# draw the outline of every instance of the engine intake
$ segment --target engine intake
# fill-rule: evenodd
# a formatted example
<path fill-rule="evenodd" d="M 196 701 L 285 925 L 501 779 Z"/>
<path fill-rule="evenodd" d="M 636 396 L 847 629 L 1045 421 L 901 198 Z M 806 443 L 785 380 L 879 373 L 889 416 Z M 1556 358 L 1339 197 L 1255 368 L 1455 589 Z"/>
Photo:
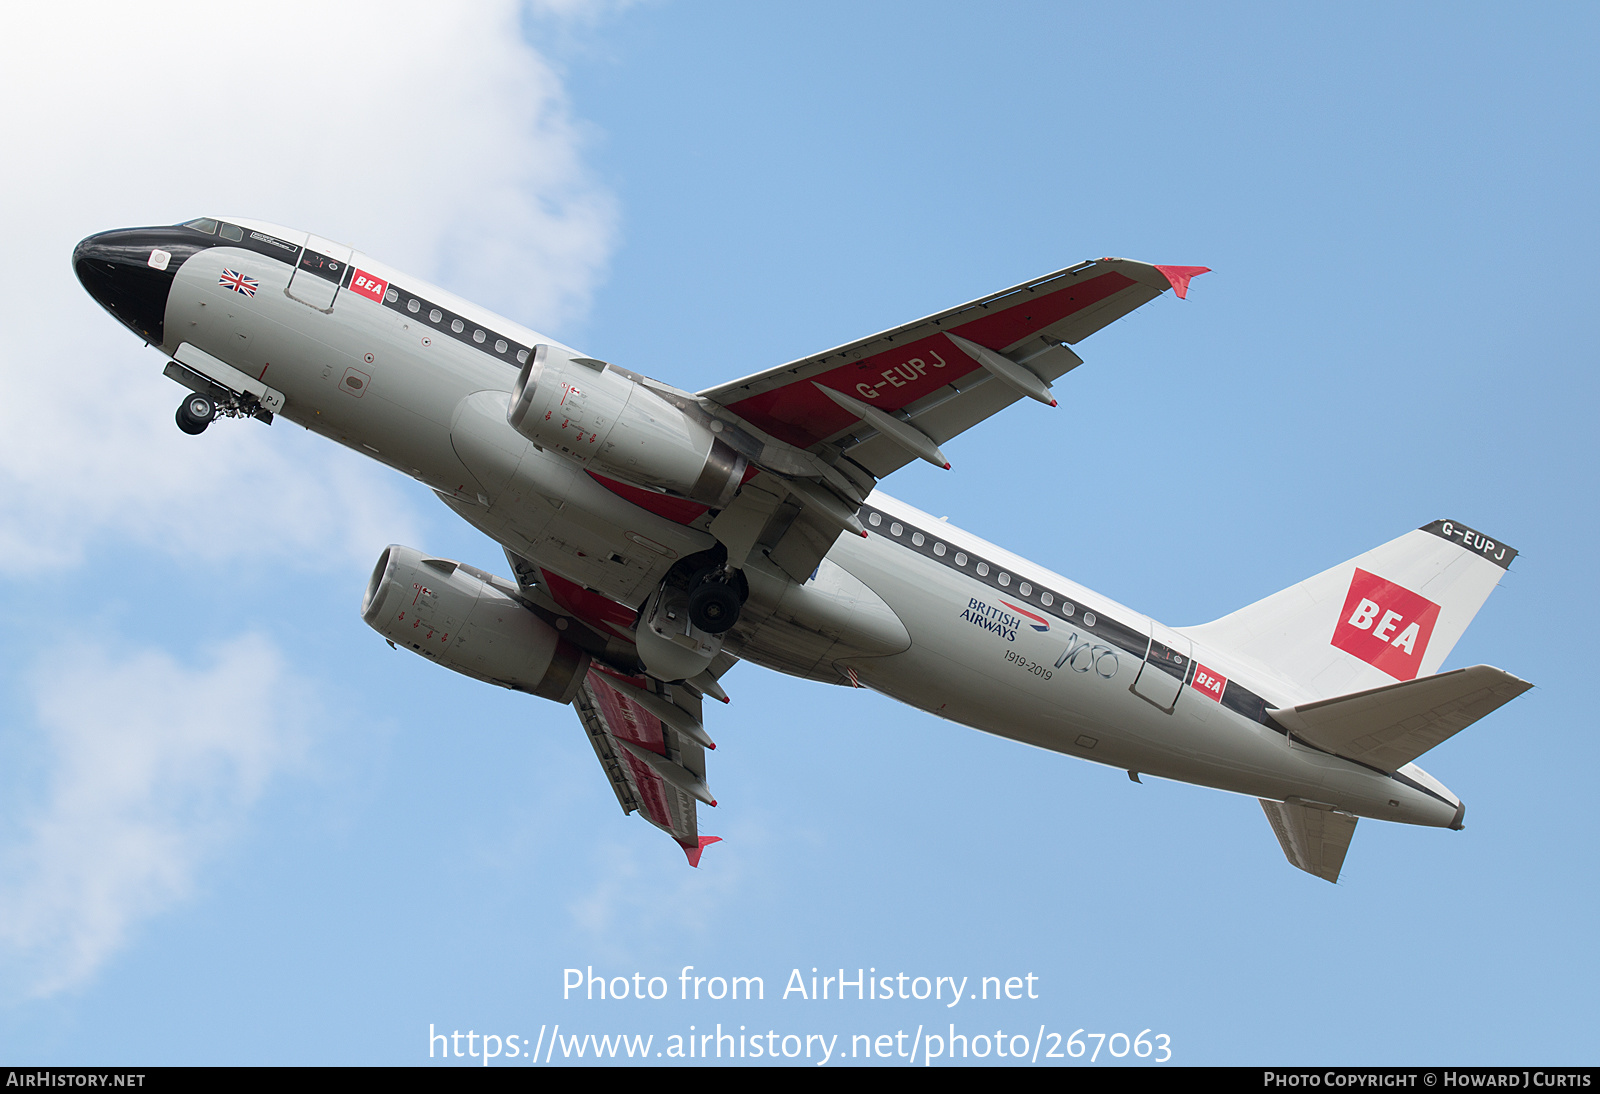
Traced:
<path fill-rule="evenodd" d="M 634 484 L 668 490 L 714 508 L 724 508 L 742 483 L 747 460 L 713 433 L 711 428 L 622 371 L 590 358 L 577 358 L 551 345 L 538 345 L 525 364 L 511 396 L 507 418 L 512 427 L 539 446 L 558 452 L 579 463 Z"/>
<path fill-rule="evenodd" d="M 566 704 L 572 701 L 589 667 L 590 658 L 507 592 L 495 586 L 493 576 L 449 560 L 425 557 L 413 548 L 392 544 L 380 555 L 362 603 L 362 619 L 395 645 L 410 649 L 463 675 Z"/>

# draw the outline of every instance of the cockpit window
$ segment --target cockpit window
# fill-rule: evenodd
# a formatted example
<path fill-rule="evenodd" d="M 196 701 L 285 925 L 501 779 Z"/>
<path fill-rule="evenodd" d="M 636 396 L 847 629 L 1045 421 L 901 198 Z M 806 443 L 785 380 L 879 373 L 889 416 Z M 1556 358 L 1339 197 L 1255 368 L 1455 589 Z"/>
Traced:
<path fill-rule="evenodd" d="M 239 227 L 227 224 L 222 224 L 220 228 L 220 234 L 223 239 L 236 242 L 242 240 L 243 236 L 243 230 Z"/>
<path fill-rule="evenodd" d="M 216 221 L 209 218 L 199 218 L 184 223 L 185 226 L 209 235 L 213 235 L 217 232 L 218 224 Z"/>

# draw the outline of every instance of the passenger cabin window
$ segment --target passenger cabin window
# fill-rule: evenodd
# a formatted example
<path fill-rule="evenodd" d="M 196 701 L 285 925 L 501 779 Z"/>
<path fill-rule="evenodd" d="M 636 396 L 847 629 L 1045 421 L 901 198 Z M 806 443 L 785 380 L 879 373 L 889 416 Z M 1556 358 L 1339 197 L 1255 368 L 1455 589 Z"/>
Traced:
<path fill-rule="evenodd" d="M 226 224 L 220 225 L 220 236 L 224 239 L 237 242 L 242 240 L 243 236 L 243 230 L 237 226 Z"/>
<path fill-rule="evenodd" d="M 214 235 L 217 231 L 218 225 L 215 220 L 208 218 L 199 218 L 187 222 L 183 225 L 208 235 Z"/>

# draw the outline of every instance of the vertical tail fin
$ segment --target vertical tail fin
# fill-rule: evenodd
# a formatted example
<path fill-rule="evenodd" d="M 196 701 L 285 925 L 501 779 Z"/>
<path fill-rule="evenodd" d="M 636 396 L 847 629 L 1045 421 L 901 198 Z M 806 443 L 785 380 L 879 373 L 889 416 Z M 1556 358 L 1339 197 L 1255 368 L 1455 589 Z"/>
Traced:
<path fill-rule="evenodd" d="M 1251 660 L 1313 699 L 1331 697 L 1433 674 L 1444 661 L 1518 552 L 1456 521 L 1438 520 L 1213 622 L 1184 630 L 1197 641 Z"/>

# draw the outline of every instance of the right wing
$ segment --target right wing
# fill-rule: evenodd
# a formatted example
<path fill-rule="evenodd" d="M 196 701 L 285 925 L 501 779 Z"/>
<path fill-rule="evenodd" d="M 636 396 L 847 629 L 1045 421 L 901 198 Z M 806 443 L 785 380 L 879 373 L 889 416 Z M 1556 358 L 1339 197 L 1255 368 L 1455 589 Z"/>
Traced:
<path fill-rule="evenodd" d="M 738 661 L 732 653 L 721 653 L 692 685 L 672 685 L 611 666 L 634 663 L 633 620 L 636 612 L 557 576 L 507 548 L 505 553 L 517 580 L 516 592 L 525 605 L 562 628 L 567 638 L 593 657 L 572 703 L 624 813 L 637 813 L 673 837 L 685 853 L 691 866 L 698 866 L 703 848 L 721 838 L 698 835 L 697 801 L 716 805 L 705 782 L 705 751 L 715 748 L 702 724 L 702 692 L 727 703 L 728 698 L 716 681 Z"/>

